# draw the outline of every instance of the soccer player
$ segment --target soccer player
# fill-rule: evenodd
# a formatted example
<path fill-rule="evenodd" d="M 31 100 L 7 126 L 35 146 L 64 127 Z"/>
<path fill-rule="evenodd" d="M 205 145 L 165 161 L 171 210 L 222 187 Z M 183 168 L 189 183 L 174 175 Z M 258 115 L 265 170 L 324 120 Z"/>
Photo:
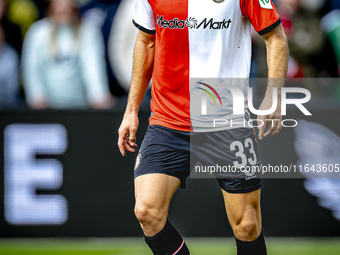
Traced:
<path fill-rule="evenodd" d="M 249 78 L 251 58 L 251 25 L 264 39 L 267 47 L 268 81 L 267 90 L 260 109 L 268 109 L 272 107 L 274 87 L 280 92 L 287 70 L 288 49 L 286 37 L 274 5 L 270 0 L 135 0 L 134 25 L 140 30 L 135 45 L 132 81 L 127 107 L 119 131 L 118 146 L 123 157 L 127 152 L 135 152 L 136 144 L 136 131 L 138 127 L 138 110 L 150 81 L 152 77 L 152 89 L 151 114 L 148 128 L 137 157 L 135 167 L 135 214 L 140 223 L 144 233 L 146 242 L 154 254 L 163 255 L 185 255 L 190 254 L 185 242 L 167 218 L 170 200 L 178 187 L 185 188 L 185 181 L 190 172 L 190 157 L 196 156 L 202 164 L 215 164 L 210 158 L 224 160 L 224 165 L 232 165 L 236 166 L 255 165 L 259 162 L 257 143 L 253 129 L 236 125 L 222 127 L 217 131 L 203 124 L 199 126 L 200 118 L 192 108 L 192 104 L 201 90 L 192 88 L 191 78 Z M 262 231 L 260 205 L 260 194 L 261 182 L 260 178 L 216 178 L 223 194 L 227 215 L 235 236 L 238 254 L 266 254 L 265 240 Z M 272 114 L 257 117 L 265 123 L 259 130 L 259 139 L 269 135 L 277 135 L 281 128 L 280 122 L 276 122 L 265 131 L 268 118 L 281 120 L 280 99 L 279 92 L 277 108 Z M 218 93 L 222 106 L 214 108 L 222 110 L 226 120 L 241 119 L 232 115 L 232 99 L 224 93 Z M 197 137 L 203 142 L 201 146 L 192 147 L 196 151 L 190 151 L 190 142 L 192 137 Z M 245 113 L 241 120 L 249 117 L 245 101 Z M 214 91 L 212 84 L 201 85 Z"/>

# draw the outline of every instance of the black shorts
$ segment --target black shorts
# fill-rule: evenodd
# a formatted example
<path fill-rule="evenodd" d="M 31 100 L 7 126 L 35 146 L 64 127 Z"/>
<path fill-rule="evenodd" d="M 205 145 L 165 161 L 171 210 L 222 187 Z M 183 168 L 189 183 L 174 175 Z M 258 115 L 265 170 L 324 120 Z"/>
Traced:
<path fill-rule="evenodd" d="M 221 188 L 230 193 L 245 193 L 257 190 L 261 187 L 261 180 L 254 172 L 248 171 L 244 171 L 247 166 L 259 165 L 259 158 L 256 138 L 254 130 L 250 128 L 240 128 L 221 131 L 200 133 L 179 131 L 156 125 L 148 126 L 148 128 L 136 159 L 134 175 L 135 178 L 141 175 L 156 173 L 160 173 L 165 174 L 179 178 L 181 182 L 180 187 L 185 189 L 186 180 L 197 161 L 202 164 L 199 169 L 203 170 L 209 167 L 214 167 L 220 170 L 213 173 Z M 226 169 L 232 167 L 233 171 L 222 172 L 221 169 Z M 197 164 L 194 169 L 197 170 Z"/>

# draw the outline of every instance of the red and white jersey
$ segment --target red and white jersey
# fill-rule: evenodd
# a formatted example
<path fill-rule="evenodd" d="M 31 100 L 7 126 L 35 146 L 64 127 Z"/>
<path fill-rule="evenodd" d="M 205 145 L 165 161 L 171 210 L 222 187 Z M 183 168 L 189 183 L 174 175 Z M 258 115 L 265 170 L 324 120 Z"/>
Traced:
<path fill-rule="evenodd" d="M 251 59 L 251 25 L 261 35 L 269 32 L 278 26 L 281 22 L 274 5 L 270 0 L 136 0 L 133 22 L 137 28 L 147 33 L 156 34 L 156 40 L 152 88 L 152 93 L 150 125 L 159 125 L 182 131 L 191 131 L 193 118 L 190 99 L 195 98 L 192 91 L 197 91 L 190 87 L 190 78 L 249 78 Z M 220 94 L 225 109 L 222 109 L 228 114 L 232 113 L 232 101 Z"/>

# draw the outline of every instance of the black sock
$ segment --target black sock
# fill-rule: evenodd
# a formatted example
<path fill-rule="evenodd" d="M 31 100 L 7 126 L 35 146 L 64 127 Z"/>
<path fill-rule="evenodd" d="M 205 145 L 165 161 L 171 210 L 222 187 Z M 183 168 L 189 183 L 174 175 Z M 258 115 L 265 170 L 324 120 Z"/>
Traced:
<path fill-rule="evenodd" d="M 158 233 L 154 236 L 153 237 L 149 237 L 145 236 L 145 241 L 148 245 L 152 251 L 154 255 L 190 255 L 190 253 L 184 241 L 180 235 L 176 230 L 171 224 L 169 221 L 167 221 L 164 228 Z"/>
<path fill-rule="evenodd" d="M 258 238 L 253 241 L 242 241 L 235 238 L 236 239 L 237 251 L 237 255 L 267 255 L 267 252 L 263 233 L 262 231 Z"/>

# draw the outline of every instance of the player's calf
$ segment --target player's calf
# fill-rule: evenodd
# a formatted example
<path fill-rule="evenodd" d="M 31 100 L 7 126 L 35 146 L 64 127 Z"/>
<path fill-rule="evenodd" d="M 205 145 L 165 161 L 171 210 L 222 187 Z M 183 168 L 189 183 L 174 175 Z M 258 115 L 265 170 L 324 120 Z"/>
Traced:
<path fill-rule="evenodd" d="M 155 255 L 188 255 L 190 254 L 186 245 L 180 235 L 167 219 L 169 204 L 174 193 L 180 184 L 180 180 L 175 177 L 162 174 L 148 174 L 146 175 L 141 175 L 135 179 L 135 191 L 136 197 L 135 214 L 140 223 L 144 233 L 146 242 Z"/>
<path fill-rule="evenodd" d="M 236 237 L 235 236 L 237 248 L 237 255 L 267 255 L 267 253 L 263 232 L 261 232 L 259 236 L 254 240 L 250 241 L 244 241 L 240 240 Z"/>
<path fill-rule="evenodd" d="M 167 221 L 164 227 L 160 232 L 155 235 L 151 237 L 145 236 L 145 241 L 148 245 L 152 251 L 154 255 L 190 255 L 190 253 L 184 241 L 180 235 L 177 231 L 172 225 L 169 221 Z"/>
<path fill-rule="evenodd" d="M 252 192 L 231 194 L 223 190 L 226 208 L 229 221 L 233 229 L 236 241 L 237 247 L 237 255 L 265 255 L 267 254 L 265 242 L 262 232 L 261 220 L 260 201 L 260 190 L 258 189 Z"/>
<path fill-rule="evenodd" d="M 141 205 L 136 204 L 135 209 L 135 214 L 140 223 L 144 233 L 145 237 L 145 241 L 155 255 L 171 255 L 175 254 L 180 255 L 190 255 L 189 251 L 184 241 L 180 235 L 172 225 L 167 219 L 167 211 L 163 211 L 159 209 L 152 208 L 151 206 Z"/>

